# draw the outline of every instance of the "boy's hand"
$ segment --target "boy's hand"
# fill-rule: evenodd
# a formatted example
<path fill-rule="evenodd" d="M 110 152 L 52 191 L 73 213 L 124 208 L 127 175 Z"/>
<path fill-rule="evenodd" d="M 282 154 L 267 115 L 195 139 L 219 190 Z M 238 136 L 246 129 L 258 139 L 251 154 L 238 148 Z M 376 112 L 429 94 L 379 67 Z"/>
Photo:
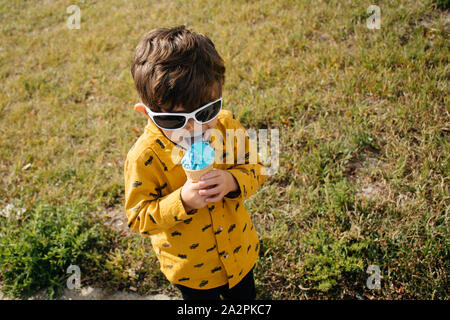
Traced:
<path fill-rule="evenodd" d="M 181 189 L 181 199 L 187 213 L 188 212 L 194 209 L 200 209 L 206 206 L 207 204 L 204 196 L 199 195 L 199 187 L 198 182 L 194 182 L 188 179 Z"/>
<path fill-rule="evenodd" d="M 200 182 L 198 182 L 199 190 L 199 195 L 206 197 L 205 201 L 208 203 L 220 201 L 224 196 L 230 192 L 239 190 L 239 186 L 232 174 L 226 170 L 214 169 L 202 177 Z"/>
<path fill-rule="evenodd" d="M 194 209 L 200 209 L 204 207 L 209 203 L 221 200 L 224 196 L 230 192 L 238 190 L 239 186 L 232 174 L 227 171 L 218 169 L 214 169 L 208 173 L 198 182 L 192 182 L 191 180 L 187 180 L 181 191 L 181 198 L 186 211 L 190 211 Z"/>

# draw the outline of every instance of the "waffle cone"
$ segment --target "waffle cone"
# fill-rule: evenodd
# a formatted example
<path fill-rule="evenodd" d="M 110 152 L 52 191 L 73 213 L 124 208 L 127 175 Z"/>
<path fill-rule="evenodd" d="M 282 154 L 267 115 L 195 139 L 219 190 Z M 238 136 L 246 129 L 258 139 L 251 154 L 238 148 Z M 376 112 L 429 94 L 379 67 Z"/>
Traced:
<path fill-rule="evenodd" d="M 199 181 L 201 177 L 213 169 L 213 164 L 210 165 L 200 170 L 189 170 L 184 168 L 185 173 L 188 180 L 195 181 Z"/>

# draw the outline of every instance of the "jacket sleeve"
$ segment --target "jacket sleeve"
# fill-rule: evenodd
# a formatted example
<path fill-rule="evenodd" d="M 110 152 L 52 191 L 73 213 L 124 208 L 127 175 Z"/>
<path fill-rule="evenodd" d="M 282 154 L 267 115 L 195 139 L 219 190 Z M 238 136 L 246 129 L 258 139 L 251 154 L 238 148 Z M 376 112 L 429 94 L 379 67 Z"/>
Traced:
<path fill-rule="evenodd" d="M 234 192 L 229 193 L 224 197 L 236 200 L 246 200 L 256 192 L 266 179 L 265 171 L 265 167 L 262 163 L 260 157 L 254 144 L 249 138 L 248 134 L 239 121 L 232 119 L 232 127 L 239 132 L 239 129 L 244 132 L 245 152 L 238 150 L 238 139 L 237 137 L 233 143 L 234 147 L 234 164 L 226 169 L 232 174 L 239 186 L 239 190 Z"/>
<path fill-rule="evenodd" d="M 168 188 L 167 183 L 162 184 L 158 182 L 157 175 L 160 169 L 158 166 L 155 154 L 150 150 L 143 151 L 139 157 L 127 157 L 124 168 L 125 184 L 125 209 L 128 220 L 128 227 L 144 235 L 152 235 L 171 228 L 189 217 L 181 201 L 181 187 L 170 193 L 167 192 Z M 148 159 L 154 159 L 153 161 Z"/>

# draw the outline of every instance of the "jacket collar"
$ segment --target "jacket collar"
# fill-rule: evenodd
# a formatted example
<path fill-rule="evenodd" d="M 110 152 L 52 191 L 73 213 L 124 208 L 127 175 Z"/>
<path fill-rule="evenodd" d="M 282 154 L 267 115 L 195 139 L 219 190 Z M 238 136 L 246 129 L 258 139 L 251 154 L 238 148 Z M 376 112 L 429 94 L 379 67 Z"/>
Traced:
<path fill-rule="evenodd" d="M 144 130 L 144 134 L 148 135 L 146 138 L 149 143 L 151 148 L 159 159 L 167 169 L 167 170 L 171 170 L 174 166 L 181 164 L 181 159 L 184 154 L 185 149 L 181 146 L 175 143 L 166 137 L 162 131 L 155 125 L 153 121 L 149 118 L 146 126 Z M 176 156 L 177 152 L 172 150 L 175 148 L 178 149 L 178 154 L 179 156 L 176 163 L 172 162 L 172 151 Z"/>

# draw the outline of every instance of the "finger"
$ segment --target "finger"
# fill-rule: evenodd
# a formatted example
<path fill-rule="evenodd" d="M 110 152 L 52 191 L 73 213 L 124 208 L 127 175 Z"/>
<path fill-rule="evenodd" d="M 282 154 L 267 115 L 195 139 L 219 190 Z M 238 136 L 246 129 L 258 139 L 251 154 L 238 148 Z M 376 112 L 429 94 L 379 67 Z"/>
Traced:
<path fill-rule="evenodd" d="M 199 190 L 204 189 L 210 185 L 206 184 L 202 181 L 191 181 L 191 188 L 195 190 Z"/>
<path fill-rule="evenodd" d="M 202 206 L 202 208 L 206 206 L 208 203 L 206 200 L 208 198 L 205 196 L 200 196 L 198 200 L 201 202 Z"/>
<path fill-rule="evenodd" d="M 223 198 L 223 194 L 222 192 L 217 195 L 212 197 L 207 198 L 206 201 L 207 203 L 216 202 L 222 199 Z"/>
<path fill-rule="evenodd" d="M 216 177 L 202 181 L 199 181 L 197 186 L 201 188 L 199 189 L 206 189 L 210 186 L 212 186 L 218 184 L 219 184 L 219 182 L 217 177 Z"/>
<path fill-rule="evenodd" d="M 217 194 L 221 192 L 222 191 L 220 187 L 218 186 L 210 189 L 203 189 L 199 190 L 199 195 L 206 196 L 212 196 Z"/>
<path fill-rule="evenodd" d="M 200 180 L 202 181 L 211 179 L 212 178 L 216 177 L 220 175 L 220 171 L 215 169 L 202 176 Z"/>

